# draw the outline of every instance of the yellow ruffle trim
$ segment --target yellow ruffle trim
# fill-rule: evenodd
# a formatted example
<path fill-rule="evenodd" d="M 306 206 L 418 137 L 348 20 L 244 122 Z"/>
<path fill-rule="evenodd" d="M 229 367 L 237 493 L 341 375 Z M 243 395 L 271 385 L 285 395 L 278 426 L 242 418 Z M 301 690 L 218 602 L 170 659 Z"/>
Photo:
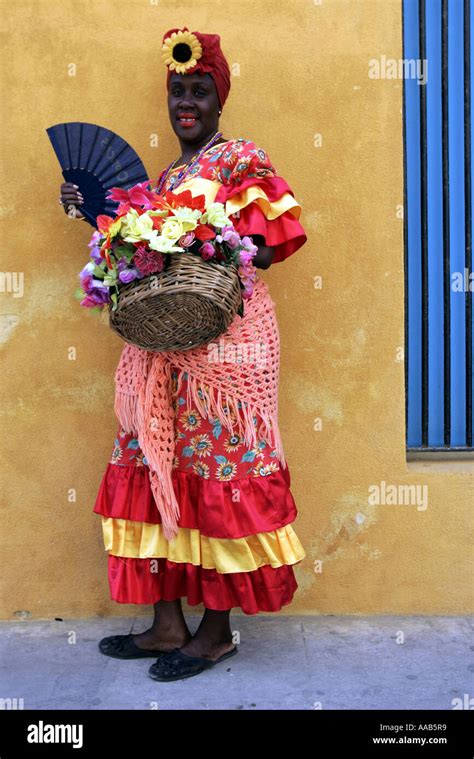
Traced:
<path fill-rule="evenodd" d="M 302 207 L 289 192 L 285 192 L 281 197 L 274 201 L 270 201 L 262 188 L 258 184 L 247 188 L 227 200 L 225 204 L 225 211 L 228 217 L 255 201 L 260 207 L 265 216 L 269 220 L 273 220 L 288 210 L 298 219 L 300 218 Z M 204 194 L 206 201 L 206 205 L 212 204 L 221 186 L 219 182 L 201 177 L 191 178 L 179 185 L 178 193 L 186 189 L 193 191 L 193 196 Z"/>
<path fill-rule="evenodd" d="M 175 192 L 179 193 L 189 189 L 194 197 L 204 194 L 207 206 L 214 202 L 214 200 L 221 186 L 221 185 L 218 181 L 207 179 L 203 177 L 191 177 L 188 179 L 183 181 L 179 186 Z"/>
<path fill-rule="evenodd" d="M 212 538 L 201 535 L 197 529 L 180 528 L 174 541 L 167 541 L 162 532 L 162 525 L 115 518 L 102 517 L 102 525 L 105 550 L 116 556 L 131 558 L 153 558 L 164 557 L 173 562 L 188 563 L 208 569 L 214 569 L 221 573 L 246 572 L 255 570 L 264 565 L 270 565 L 275 568 L 287 564 L 294 564 L 302 560 L 306 554 L 292 526 L 288 525 L 271 532 L 257 534 L 243 538 L 233 539 Z"/>
<path fill-rule="evenodd" d="M 270 201 L 266 194 L 260 186 L 255 185 L 247 188 L 228 199 L 225 205 L 226 214 L 230 216 L 255 201 L 260 207 L 267 220 L 272 220 L 283 214 L 284 212 L 289 211 L 294 215 L 296 219 L 299 219 L 301 214 L 301 207 L 293 196 L 289 192 L 285 192 L 281 197 L 274 201 Z"/>

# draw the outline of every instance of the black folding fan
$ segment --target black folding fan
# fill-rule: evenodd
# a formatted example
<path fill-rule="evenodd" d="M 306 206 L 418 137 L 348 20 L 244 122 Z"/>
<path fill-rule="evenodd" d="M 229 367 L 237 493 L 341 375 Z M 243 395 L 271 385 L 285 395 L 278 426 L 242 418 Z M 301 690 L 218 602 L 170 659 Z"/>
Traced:
<path fill-rule="evenodd" d="M 85 202 L 78 207 L 92 226 L 96 227 L 96 217 L 101 214 L 114 215 L 119 203 L 106 198 L 107 191 L 113 187 L 128 189 L 136 184 L 147 180 L 148 176 L 144 166 L 138 155 L 126 141 L 114 132 L 98 125 L 80 122 L 68 122 L 54 125 L 46 129 L 49 138 L 59 161 L 65 181 L 77 184 Z"/>

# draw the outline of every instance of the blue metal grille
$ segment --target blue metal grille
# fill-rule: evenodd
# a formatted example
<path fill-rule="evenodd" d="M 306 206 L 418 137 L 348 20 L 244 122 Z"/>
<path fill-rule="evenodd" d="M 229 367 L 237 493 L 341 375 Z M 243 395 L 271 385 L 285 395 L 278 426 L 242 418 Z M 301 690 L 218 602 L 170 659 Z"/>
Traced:
<path fill-rule="evenodd" d="M 470 0 L 403 0 L 403 58 L 407 73 L 409 60 L 425 61 L 426 83 L 420 83 L 416 77 L 404 76 L 404 130 L 405 208 L 404 216 L 406 317 L 405 322 L 406 359 L 405 364 L 407 449 L 412 450 L 473 450 L 472 425 L 473 363 L 472 201 L 472 151 L 471 108 L 473 77 L 471 47 L 472 14 Z"/>

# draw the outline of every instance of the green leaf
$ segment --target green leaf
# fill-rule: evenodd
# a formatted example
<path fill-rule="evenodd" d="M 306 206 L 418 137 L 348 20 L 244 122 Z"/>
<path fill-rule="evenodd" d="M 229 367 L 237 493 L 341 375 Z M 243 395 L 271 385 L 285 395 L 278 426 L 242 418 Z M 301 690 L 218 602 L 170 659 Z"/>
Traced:
<path fill-rule="evenodd" d="M 118 246 L 114 251 L 114 255 L 119 255 L 117 256 L 122 257 L 124 256 L 129 260 L 132 258 L 136 250 L 136 248 L 130 245 L 131 246 Z"/>
<path fill-rule="evenodd" d="M 101 266 L 95 265 L 93 270 L 93 274 L 95 278 L 103 279 L 105 274 L 105 270 L 100 267 Z"/>

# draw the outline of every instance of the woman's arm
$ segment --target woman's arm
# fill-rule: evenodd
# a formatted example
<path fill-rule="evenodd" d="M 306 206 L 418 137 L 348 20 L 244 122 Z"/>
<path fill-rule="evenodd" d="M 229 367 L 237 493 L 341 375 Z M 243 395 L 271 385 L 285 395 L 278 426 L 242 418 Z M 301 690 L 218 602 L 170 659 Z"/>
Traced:
<path fill-rule="evenodd" d="M 265 269 L 269 268 L 274 258 L 275 248 L 266 245 L 264 237 L 261 235 L 251 235 L 254 244 L 258 247 L 258 252 L 253 259 L 252 263 L 258 268 Z"/>

